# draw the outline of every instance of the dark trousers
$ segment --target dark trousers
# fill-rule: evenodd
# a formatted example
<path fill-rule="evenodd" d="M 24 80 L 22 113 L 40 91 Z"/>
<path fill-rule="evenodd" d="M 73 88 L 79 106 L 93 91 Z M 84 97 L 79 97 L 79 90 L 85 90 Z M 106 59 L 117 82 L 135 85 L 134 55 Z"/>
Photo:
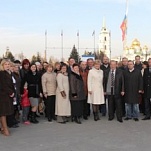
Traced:
<path fill-rule="evenodd" d="M 151 115 L 151 105 L 150 100 L 151 98 L 145 98 L 145 111 L 146 117 L 150 117 Z"/>
<path fill-rule="evenodd" d="M 117 98 L 113 95 L 108 95 L 108 106 L 109 118 L 112 119 L 114 118 L 114 114 L 116 110 L 116 115 L 118 120 L 121 120 L 122 118 L 122 105 L 121 98 L 119 97 Z"/>
<path fill-rule="evenodd" d="M 124 117 L 126 113 L 125 106 L 125 97 L 123 96 L 121 97 L 122 109 L 122 116 Z"/>
<path fill-rule="evenodd" d="M 83 100 L 83 116 L 86 117 L 89 115 L 89 104 L 87 102 L 87 96 L 85 100 Z"/>
<path fill-rule="evenodd" d="M 45 104 L 46 106 L 45 105 L 46 109 L 46 113 L 47 117 L 51 119 L 54 118 L 55 118 L 55 95 L 51 95 L 53 96 L 47 96 L 47 99 L 45 99 Z"/>
<path fill-rule="evenodd" d="M 102 116 L 103 114 L 106 115 L 106 102 L 107 96 L 105 94 L 105 104 L 100 105 L 99 108 L 101 114 L 102 112 Z"/>
<path fill-rule="evenodd" d="M 8 127 L 12 127 L 13 125 L 18 124 L 16 119 L 15 118 L 14 114 L 6 116 L 6 119 Z"/>
<path fill-rule="evenodd" d="M 83 100 L 71 100 L 71 113 L 72 117 L 79 117 L 83 116 Z"/>

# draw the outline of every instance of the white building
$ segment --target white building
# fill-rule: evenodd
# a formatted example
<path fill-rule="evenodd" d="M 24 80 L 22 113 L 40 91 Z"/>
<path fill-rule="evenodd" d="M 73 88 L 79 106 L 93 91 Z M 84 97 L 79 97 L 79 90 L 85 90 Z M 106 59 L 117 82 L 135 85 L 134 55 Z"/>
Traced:
<path fill-rule="evenodd" d="M 111 48 L 111 37 L 110 32 L 106 27 L 105 17 L 104 19 L 103 17 L 103 22 L 100 34 L 99 35 L 99 51 L 100 51 L 104 52 L 106 56 L 110 58 L 111 56 L 110 52 Z"/>

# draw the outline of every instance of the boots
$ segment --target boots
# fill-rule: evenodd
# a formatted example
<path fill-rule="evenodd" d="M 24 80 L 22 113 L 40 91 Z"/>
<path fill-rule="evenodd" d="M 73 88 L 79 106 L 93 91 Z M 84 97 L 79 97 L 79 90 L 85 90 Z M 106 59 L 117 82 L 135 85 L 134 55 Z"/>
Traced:
<path fill-rule="evenodd" d="M 7 126 L 6 120 L 6 116 L 2 116 L 1 119 L 1 123 L 2 127 L 1 132 L 3 135 L 8 136 L 10 135 L 10 133 Z"/>
<path fill-rule="evenodd" d="M 97 121 L 98 119 L 97 113 L 95 112 L 93 112 L 94 116 L 94 121 Z"/>
<path fill-rule="evenodd" d="M 97 120 L 101 120 L 100 119 L 98 112 L 96 113 L 97 119 Z"/>
<path fill-rule="evenodd" d="M 82 124 L 80 118 L 81 117 L 75 117 L 75 122 L 78 124 Z"/>
<path fill-rule="evenodd" d="M 31 116 L 32 114 L 30 122 L 34 124 L 38 124 L 39 122 L 38 120 L 37 122 L 36 116 L 36 112 L 32 112 Z"/>

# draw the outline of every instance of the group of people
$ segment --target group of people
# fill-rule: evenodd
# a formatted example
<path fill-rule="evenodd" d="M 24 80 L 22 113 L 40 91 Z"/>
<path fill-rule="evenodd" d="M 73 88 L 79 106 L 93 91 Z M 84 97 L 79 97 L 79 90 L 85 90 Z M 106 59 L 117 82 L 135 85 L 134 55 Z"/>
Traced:
<path fill-rule="evenodd" d="M 142 112 L 145 116 L 142 120 L 149 120 L 151 115 L 150 103 L 151 95 L 151 58 L 143 62 L 140 61 L 140 56 L 135 56 L 135 62 L 124 57 L 121 62 L 119 62 L 112 60 L 110 62 L 108 57 L 104 56 L 102 62 L 99 60 L 88 59 L 87 62 L 82 61 L 77 64 L 73 58 L 69 58 L 68 65 L 63 62 L 56 62 L 54 65 L 47 62 L 42 63 L 38 62 L 30 63 L 29 59 L 24 59 L 22 63 L 18 60 L 11 62 L 7 59 L 2 60 L 0 66 L 0 113 L 1 133 L 8 137 L 10 134 L 8 127 L 17 128 L 20 121 L 20 110 L 22 110 L 22 122 L 27 125 L 31 123 L 36 124 L 40 122 L 36 118 L 44 114 L 48 121 L 56 120 L 59 123 L 64 124 L 70 120 L 79 124 L 81 124 L 81 117 L 86 121 L 92 112 L 94 116 L 94 121 L 100 120 L 100 112 L 104 117 L 108 112 L 108 120 L 111 121 L 116 117 L 118 122 L 123 123 L 123 118 L 126 120 L 134 119 L 134 121 L 139 121 L 139 113 Z"/>

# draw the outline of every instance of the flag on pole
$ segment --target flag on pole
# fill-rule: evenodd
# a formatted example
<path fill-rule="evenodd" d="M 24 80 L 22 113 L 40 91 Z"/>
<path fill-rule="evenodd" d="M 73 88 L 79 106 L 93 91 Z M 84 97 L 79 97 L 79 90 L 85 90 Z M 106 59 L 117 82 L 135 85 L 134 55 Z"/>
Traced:
<path fill-rule="evenodd" d="M 93 37 L 95 34 L 95 29 L 92 34 Z"/>
<path fill-rule="evenodd" d="M 124 17 L 123 21 L 120 27 L 122 31 L 122 41 L 124 41 L 127 33 L 127 26 L 128 18 L 127 20 L 128 12 L 128 0 L 126 0 L 126 13 Z"/>
<path fill-rule="evenodd" d="M 124 19 L 120 27 L 122 31 L 122 41 L 126 40 L 125 39 L 125 37 L 127 33 L 127 15 L 125 15 Z"/>

